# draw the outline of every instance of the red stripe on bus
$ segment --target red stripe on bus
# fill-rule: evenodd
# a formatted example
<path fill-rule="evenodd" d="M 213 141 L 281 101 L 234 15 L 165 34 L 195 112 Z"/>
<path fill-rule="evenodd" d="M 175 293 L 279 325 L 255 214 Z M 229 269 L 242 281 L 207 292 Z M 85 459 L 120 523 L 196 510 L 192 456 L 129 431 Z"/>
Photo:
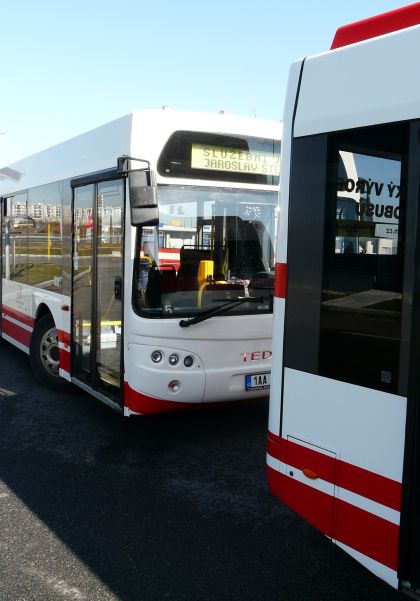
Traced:
<path fill-rule="evenodd" d="M 290 441 L 280 439 L 274 440 L 271 433 L 268 436 L 267 451 L 270 455 L 286 464 L 301 470 L 306 469 L 315 473 L 320 478 L 361 496 L 372 500 L 397 511 L 401 511 L 401 498 L 402 484 L 396 481 L 365 469 L 334 458 Z"/>
<path fill-rule="evenodd" d="M 11 308 L 4 305 L 2 307 L 2 311 L 4 315 L 12 318 L 26 325 L 33 327 L 35 319 L 30 316 L 26 314 Z"/>
<path fill-rule="evenodd" d="M 60 342 L 66 345 L 70 345 L 71 341 L 70 333 L 66 332 L 62 330 L 57 329 L 57 334 L 59 342 Z"/>
<path fill-rule="evenodd" d="M 286 483 L 286 476 L 270 466 L 266 465 L 266 473 L 269 490 L 270 490 L 272 494 L 285 503 L 284 492 L 285 487 Z"/>
<path fill-rule="evenodd" d="M 394 570 L 397 570 L 398 552 L 399 526 L 364 510 L 284 475 L 267 466 L 267 474 L 270 490 L 297 513 L 327 536 L 336 540 Z"/>
<path fill-rule="evenodd" d="M 274 458 L 281 461 L 285 463 L 286 458 L 286 454 L 285 450 L 286 446 L 286 441 L 275 435 L 270 432 L 267 438 L 267 453 Z"/>
<path fill-rule="evenodd" d="M 337 29 L 331 48 L 335 49 L 386 34 L 409 27 L 420 24 L 420 3 L 417 3 L 396 9 L 368 18 L 345 25 Z"/>
<path fill-rule="evenodd" d="M 162 267 L 173 267 L 177 272 L 180 267 L 180 263 L 179 261 L 175 261 L 169 258 L 160 259 L 162 258 L 159 259 L 159 266 Z"/>
<path fill-rule="evenodd" d="M 282 298 L 286 298 L 286 286 L 287 264 L 285 263 L 275 263 L 275 268 L 274 293 L 275 297 Z"/>
<path fill-rule="evenodd" d="M 392 569 L 397 571 L 398 561 L 399 531 L 399 526 L 395 524 L 340 499 L 335 499 L 334 535 L 335 539 Z"/>
<path fill-rule="evenodd" d="M 124 405 L 129 409 L 134 412 L 144 415 L 191 409 L 201 405 L 198 403 L 197 405 L 190 403 L 163 400 L 146 395 L 131 388 L 127 382 L 124 382 Z"/>
<path fill-rule="evenodd" d="M 316 473 L 319 478 L 331 483 L 336 483 L 336 478 L 335 469 L 337 461 L 335 458 L 308 448 L 290 441 L 287 441 L 286 460 L 287 465 L 292 466 L 301 470 L 308 469 Z"/>
<path fill-rule="evenodd" d="M 164 253 L 176 254 L 180 255 L 180 249 L 178 248 L 168 248 L 164 247 L 159 250 L 159 254 L 162 253 L 166 254 Z"/>
<path fill-rule="evenodd" d="M 338 485 L 359 495 L 367 497 L 397 511 L 401 512 L 401 502 L 402 484 L 396 481 L 391 479 L 342 461 L 338 461 L 337 466 L 337 481 Z"/>
<path fill-rule="evenodd" d="M 284 502 L 305 519 L 327 536 L 333 538 L 333 522 L 335 497 L 302 483 L 290 476 L 284 476 L 285 480 L 284 487 Z"/>
<path fill-rule="evenodd" d="M 30 341 L 32 333 L 13 323 L 4 319 L 2 321 L 2 329 L 3 333 L 9 336 L 21 344 L 29 348 L 30 344 Z"/>
<path fill-rule="evenodd" d="M 71 357 L 70 353 L 67 351 L 63 349 L 59 348 L 59 368 L 69 373 L 70 373 Z"/>
<path fill-rule="evenodd" d="M 284 503 L 291 507 L 298 514 L 309 522 L 327 536 L 332 537 L 333 533 L 333 519 L 335 498 L 314 488 L 303 484 L 289 476 L 287 476 L 268 466 L 267 467 L 267 478 L 270 491 Z"/>
<path fill-rule="evenodd" d="M 262 400 L 262 398 L 244 399 L 222 401 L 207 403 L 190 403 L 164 400 L 146 395 L 131 388 L 127 382 L 124 382 L 124 405 L 133 412 L 145 415 L 188 410 L 214 409 L 231 405 L 255 403 Z"/>

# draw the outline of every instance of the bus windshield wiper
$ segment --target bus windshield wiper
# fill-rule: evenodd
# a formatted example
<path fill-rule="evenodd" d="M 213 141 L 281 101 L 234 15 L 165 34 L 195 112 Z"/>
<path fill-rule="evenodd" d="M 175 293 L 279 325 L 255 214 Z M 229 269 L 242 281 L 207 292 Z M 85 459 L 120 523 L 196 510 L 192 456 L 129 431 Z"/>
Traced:
<path fill-rule="evenodd" d="M 260 296 L 258 297 L 240 297 L 230 300 L 219 306 L 204 311 L 198 315 L 189 319 L 179 321 L 179 327 L 188 327 L 211 318 L 211 317 L 224 314 L 234 307 L 248 302 L 255 303 L 270 301 L 270 296 Z M 216 300 L 213 302 L 221 302 L 220 300 Z"/>

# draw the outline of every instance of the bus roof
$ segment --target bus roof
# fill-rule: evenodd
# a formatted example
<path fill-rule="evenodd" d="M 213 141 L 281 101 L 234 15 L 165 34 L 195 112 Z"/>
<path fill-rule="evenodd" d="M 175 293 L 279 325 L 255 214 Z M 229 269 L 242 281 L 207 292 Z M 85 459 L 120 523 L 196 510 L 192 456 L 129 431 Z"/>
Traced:
<path fill-rule="evenodd" d="M 420 24 L 393 31 L 388 34 L 366 39 L 359 44 L 353 37 L 353 43 L 305 59 L 302 66 L 302 61 L 293 65 L 294 82 L 296 86 L 302 71 L 296 109 L 295 104 L 296 89 L 292 86 L 287 106 L 289 111 L 294 111 L 293 136 L 298 137 L 413 119 L 417 118 L 420 95 L 420 81 L 414 76 L 418 69 L 418 57 L 417 50 L 420 46 Z M 289 112 L 283 120 L 290 122 L 291 117 Z M 419 11 L 420 3 L 416 3 L 416 10 Z"/>
<path fill-rule="evenodd" d="M 47 183 L 115 167 L 118 155 L 128 155 L 148 158 L 153 168 L 169 136 L 177 130 L 198 131 L 229 134 L 239 134 L 263 138 L 280 139 L 282 131 L 281 123 L 267 120 L 236 116 L 228 113 L 205 113 L 167 109 L 136 110 L 125 116 L 84 133 L 4 167 L 0 168 L 0 195 Z"/>
<path fill-rule="evenodd" d="M 332 44 L 331 49 L 335 49 L 403 29 L 420 24 L 420 1 L 412 4 L 368 18 L 364 19 L 342 26 L 337 30 Z"/>

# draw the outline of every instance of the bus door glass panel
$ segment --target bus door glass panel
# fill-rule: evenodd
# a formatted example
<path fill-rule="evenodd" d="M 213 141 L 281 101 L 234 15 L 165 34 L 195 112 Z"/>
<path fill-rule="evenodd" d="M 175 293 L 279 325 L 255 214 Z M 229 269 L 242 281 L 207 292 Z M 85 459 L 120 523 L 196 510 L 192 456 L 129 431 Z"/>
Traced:
<path fill-rule="evenodd" d="M 133 300 L 135 308 L 145 315 L 160 317 L 194 314 L 227 301 L 246 296 L 266 297 L 268 301 L 244 303 L 233 308 L 230 312 L 250 313 L 270 311 L 270 298 L 273 292 L 274 272 L 274 239 L 277 192 L 189 186 L 159 186 L 160 228 L 140 228 L 137 239 Z"/>
<path fill-rule="evenodd" d="M 73 375 L 90 383 L 91 378 L 92 320 L 93 301 L 92 296 L 93 274 L 93 230 L 94 218 L 93 211 L 95 196 L 95 185 L 88 185 L 74 189 L 74 228 L 73 253 Z"/>
<path fill-rule="evenodd" d="M 121 180 L 98 183 L 97 200 L 96 255 L 97 259 L 96 277 L 97 285 L 97 325 L 96 348 L 96 367 L 100 387 L 112 390 L 120 389 L 121 373 L 122 303 L 123 261 L 123 208 L 124 188 Z"/>
<path fill-rule="evenodd" d="M 10 261 L 9 257 L 10 253 L 10 221 L 9 217 L 10 205 L 10 198 L 2 198 L 2 219 L 1 223 L 2 243 L 2 279 L 10 279 Z M 6 252 L 6 247 L 8 244 L 7 255 Z"/>
<path fill-rule="evenodd" d="M 322 296 L 319 368 L 320 375 L 394 393 L 398 390 L 401 323 L 405 195 L 404 184 L 405 157 L 402 150 L 406 148 L 407 130 L 402 124 L 357 130 L 330 137 Z"/>
<path fill-rule="evenodd" d="M 73 314 L 73 375 L 111 397 L 120 398 L 121 364 L 123 249 L 122 243 L 123 239 L 122 219 L 123 211 L 123 184 L 121 180 L 114 180 L 74 188 L 74 195 Z"/>

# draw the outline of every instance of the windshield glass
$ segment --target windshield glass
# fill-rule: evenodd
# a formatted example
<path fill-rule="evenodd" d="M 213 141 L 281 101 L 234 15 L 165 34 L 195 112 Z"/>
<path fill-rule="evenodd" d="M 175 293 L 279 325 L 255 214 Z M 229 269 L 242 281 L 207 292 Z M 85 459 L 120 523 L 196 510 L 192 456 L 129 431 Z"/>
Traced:
<path fill-rule="evenodd" d="M 274 277 L 274 240 L 277 192 L 241 189 L 183 186 L 159 186 L 159 226 L 138 228 L 134 264 L 133 304 L 136 311 L 147 317 L 157 317 L 192 316 L 237 298 L 262 296 L 261 302 L 243 302 L 230 310 L 229 314 L 259 313 L 271 311 L 270 299 L 273 295 Z"/>

